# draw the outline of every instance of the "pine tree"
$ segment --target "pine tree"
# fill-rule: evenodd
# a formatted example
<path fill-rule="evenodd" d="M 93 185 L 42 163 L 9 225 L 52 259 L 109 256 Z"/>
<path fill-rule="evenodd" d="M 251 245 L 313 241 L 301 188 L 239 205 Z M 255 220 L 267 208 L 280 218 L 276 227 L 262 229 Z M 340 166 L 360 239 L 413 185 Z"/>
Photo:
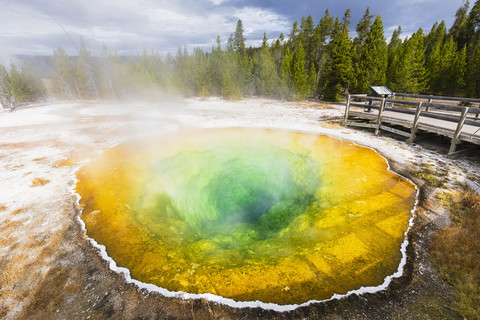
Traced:
<path fill-rule="evenodd" d="M 333 37 L 329 47 L 330 57 L 328 70 L 326 76 L 324 88 L 324 99 L 338 102 L 340 95 L 344 89 L 348 89 L 353 77 L 353 71 L 352 62 L 353 50 L 348 28 L 349 10 L 347 10 L 340 24 L 337 19 L 335 23 Z"/>
<path fill-rule="evenodd" d="M 370 15 L 370 11 L 368 6 L 363 17 L 358 23 L 356 27 L 357 35 L 353 40 L 353 46 L 354 50 L 353 55 L 353 62 L 355 77 L 353 78 L 352 89 L 355 92 L 363 93 L 365 91 L 364 86 L 365 80 L 360 78 L 364 76 L 365 72 L 362 61 L 364 53 L 363 53 L 365 41 L 370 30 L 370 29 L 374 15 Z"/>
<path fill-rule="evenodd" d="M 442 43 L 438 42 L 431 50 L 430 54 L 428 56 L 426 63 L 426 68 L 428 72 L 429 76 L 429 88 L 433 94 L 439 94 L 441 90 L 441 79 L 442 75 L 440 71 L 441 65 L 441 59 L 442 59 L 441 55 Z"/>
<path fill-rule="evenodd" d="M 453 39 L 457 44 L 458 47 L 463 47 L 466 43 L 466 29 L 467 15 L 469 7 L 469 1 L 467 0 L 457 11 L 455 16 L 455 20 L 452 26 L 449 31 L 448 36 L 453 38 Z"/>
<path fill-rule="evenodd" d="M 255 55 L 253 61 L 253 68 L 254 72 L 253 76 L 255 85 L 256 94 L 269 97 L 273 97 L 280 94 L 278 89 L 279 85 L 279 79 L 277 70 L 274 59 L 270 53 L 270 48 L 269 50 L 266 34 L 264 34 L 264 38 L 263 42 L 262 47 Z"/>
<path fill-rule="evenodd" d="M 302 18 L 300 27 L 299 38 L 300 42 L 304 48 L 306 64 L 309 65 L 314 61 L 315 57 L 315 52 L 314 48 L 315 44 L 314 34 L 315 26 L 312 18 L 310 15 L 306 18 Z"/>
<path fill-rule="evenodd" d="M 210 62 L 206 54 L 203 50 L 199 48 L 194 48 L 194 59 L 196 64 L 195 79 L 195 94 L 200 96 L 205 97 L 210 95 L 209 89 L 209 76 Z"/>
<path fill-rule="evenodd" d="M 466 73 L 466 95 L 470 97 L 480 97 L 480 42 L 478 39 L 471 44 L 472 49 L 471 50 L 471 54 L 469 58 L 468 65 L 469 66 Z"/>
<path fill-rule="evenodd" d="M 236 30 L 234 34 L 233 41 L 233 47 L 235 51 L 241 53 L 239 54 L 244 54 L 245 52 L 245 42 L 243 25 L 242 20 L 239 19 L 237 22 Z"/>
<path fill-rule="evenodd" d="M 402 40 L 399 38 L 402 32 L 401 27 L 398 27 L 393 33 L 390 41 L 388 45 L 388 64 L 386 76 L 387 78 L 387 86 L 393 89 L 396 76 L 400 68 L 400 57 L 402 50 Z"/>
<path fill-rule="evenodd" d="M 399 92 L 405 92 L 418 94 L 428 89 L 428 74 L 425 65 L 425 52 L 423 32 L 420 28 L 412 37 L 404 42 L 401 54 L 400 54 L 398 67 L 395 73 L 396 73 L 391 85 L 393 90 Z"/>
<path fill-rule="evenodd" d="M 28 63 L 24 63 L 20 72 L 15 64 L 11 63 L 9 72 L 0 64 L 0 105 L 7 108 L 13 109 L 18 105 L 22 103 L 36 101 L 44 97 L 45 93 L 45 89 L 42 83 L 38 77 L 32 65 Z"/>
<path fill-rule="evenodd" d="M 38 73 L 35 68 L 32 64 L 28 62 L 23 62 L 21 68 L 21 74 L 20 72 L 21 79 L 24 84 L 25 100 L 27 102 L 32 102 L 40 100 L 46 96 L 46 89 L 40 78 L 38 77 Z"/>
<path fill-rule="evenodd" d="M 293 23 L 292 27 L 288 36 L 289 38 L 288 43 L 289 41 L 289 48 L 293 53 L 293 50 L 297 47 L 298 43 L 298 37 L 299 31 L 298 26 L 298 22 L 295 20 Z"/>
<path fill-rule="evenodd" d="M 293 67 L 293 55 L 290 54 L 290 50 L 287 46 L 286 52 L 283 58 L 280 71 L 282 83 L 282 97 L 286 98 L 287 99 L 291 99 L 292 97 L 293 85 L 293 80 L 292 82 L 293 75 L 292 71 Z"/>
<path fill-rule="evenodd" d="M 10 95 L 9 84 L 10 80 L 7 71 L 3 65 L 0 65 L 0 107 L 6 108 L 10 108 L 11 106 L 10 99 Z"/>
<path fill-rule="evenodd" d="M 475 36 L 480 26 L 480 0 L 476 0 L 474 4 L 464 22 L 463 27 L 460 31 L 460 36 L 457 40 L 457 47 L 459 51 L 465 46 L 471 43 Z"/>
<path fill-rule="evenodd" d="M 127 74 L 130 79 L 128 86 L 130 91 L 136 96 L 143 99 L 151 100 L 155 99 L 160 88 L 156 78 L 153 72 L 153 55 L 149 54 L 145 47 L 141 56 L 131 57 L 129 62 L 130 66 L 130 72 Z M 180 84 L 178 82 L 177 74 L 172 72 L 174 76 L 172 80 L 175 85 L 175 88 L 180 88 Z M 173 70 L 175 67 L 176 59 L 170 56 L 170 62 Z"/>
<path fill-rule="evenodd" d="M 266 35 L 266 32 L 264 32 L 263 39 L 262 38 L 262 43 L 261 50 L 267 49 L 268 51 L 268 39 Z"/>
<path fill-rule="evenodd" d="M 329 13 L 328 8 L 319 23 L 315 28 L 314 32 L 315 46 L 315 57 L 316 71 L 315 88 L 314 93 L 319 93 L 319 88 L 323 88 L 323 79 L 327 68 L 326 67 L 328 59 L 329 54 L 327 49 L 327 45 L 333 33 L 334 21 L 333 17 Z"/>
<path fill-rule="evenodd" d="M 456 49 L 457 47 L 452 37 L 444 45 L 442 49 L 441 54 L 439 70 L 438 84 L 438 88 L 441 93 L 447 94 L 451 94 L 451 88 L 453 84 L 455 69 L 454 69 L 457 52 Z"/>
<path fill-rule="evenodd" d="M 15 99 L 10 90 L 10 77 L 8 72 L 4 66 L 0 64 L 0 106 L 7 108 L 13 108 L 15 103 Z"/>
<path fill-rule="evenodd" d="M 14 100 L 14 105 L 17 103 L 25 102 L 27 99 L 25 84 L 20 73 L 17 68 L 15 64 L 11 63 L 10 65 L 9 78 L 9 91 L 12 97 L 13 102 Z"/>
<path fill-rule="evenodd" d="M 277 70 L 280 70 L 283 55 L 284 55 L 283 37 L 283 33 L 281 33 L 278 39 L 276 39 L 272 45 L 271 49 L 271 53 L 277 68 Z"/>
<path fill-rule="evenodd" d="M 221 92 L 222 96 L 223 97 L 230 100 L 237 100 L 241 98 L 241 94 L 240 89 L 236 86 L 232 76 L 230 72 L 230 70 L 227 70 L 223 77 L 222 84 Z"/>
<path fill-rule="evenodd" d="M 444 42 L 447 34 L 446 29 L 445 23 L 442 19 L 442 21 L 439 25 L 438 22 L 435 22 L 430 32 L 425 38 L 425 51 L 426 59 L 427 61 L 429 56 L 432 51 L 438 44 L 443 45 Z"/>
<path fill-rule="evenodd" d="M 307 83 L 307 79 L 308 75 L 305 66 L 306 61 L 305 60 L 305 54 L 304 49 L 302 44 L 300 43 L 297 49 L 294 54 L 293 61 L 293 77 L 292 81 L 293 87 L 295 94 L 295 99 L 301 100 L 305 98 L 307 94 L 308 90 Z"/>
<path fill-rule="evenodd" d="M 97 67 L 90 53 L 86 48 L 84 41 L 81 38 L 81 42 L 79 50 L 79 57 L 76 72 L 75 71 L 77 85 L 79 88 L 81 98 L 91 99 L 90 98 L 98 99 L 100 95 L 98 87 L 98 77 L 96 73 Z"/>
<path fill-rule="evenodd" d="M 467 71 L 467 61 L 466 46 L 457 53 L 454 62 L 452 70 L 451 89 L 451 93 L 454 95 L 459 95 L 464 92 L 466 84 L 465 79 Z"/>
<path fill-rule="evenodd" d="M 341 30 L 343 30 L 348 29 L 348 28 L 351 23 L 351 19 L 350 21 L 351 15 L 351 10 L 349 9 L 348 8 L 345 12 L 343 17 L 342 18 L 341 22 L 339 26 Z"/>
<path fill-rule="evenodd" d="M 359 56 L 361 55 L 361 48 L 363 45 L 366 39 L 370 29 L 374 15 L 372 15 L 371 16 L 369 7 L 368 6 L 362 18 L 358 23 L 356 27 L 357 37 L 353 40 L 353 44 Z"/>
<path fill-rule="evenodd" d="M 54 50 L 54 75 L 52 81 L 52 90 L 55 95 L 64 98 L 70 98 L 68 99 L 79 98 L 80 94 L 75 79 L 75 66 L 66 52 L 62 47 L 58 47 L 58 48 Z"/>
<path fill-rule="evenodd" d="M 368 88 L 373 85 L 386 85 L 386 75 L 388 63 L 388 49 L 384 35 L 383 24 L 380 16 L 378 15 L 368 31 L 364 41 L 358 50 L 360 53 L 356 74 L 357 82 L 356 91 L 360 93 L 364 93 L 368 92 Z"/>
<path fill-rule="evenodd" d="M 312 61 L 308 74 L 307 81 L 307 94 L 314 95 L 316 90 L 316 72 L 315 65 Z"/>

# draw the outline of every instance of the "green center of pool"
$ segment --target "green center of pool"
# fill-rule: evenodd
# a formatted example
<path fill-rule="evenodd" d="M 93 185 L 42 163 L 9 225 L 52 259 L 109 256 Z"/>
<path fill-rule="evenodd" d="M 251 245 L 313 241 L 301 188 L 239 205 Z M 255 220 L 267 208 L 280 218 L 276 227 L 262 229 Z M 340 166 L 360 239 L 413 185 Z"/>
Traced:
<path fill-rule="evenodd" d="M 89 236 L 106 246 L 108 254 L 121 266 L 130 269 L 133 278 L 171 290 L 195 293 L 211 293 L 241 301 L 259 301 L 281 304 L 290 304 L 323 299 L 365 286 L 380 285 L 385 277 L 395 272 L 401 259 L 400 248 L 414 204 L 416 191 L 411 183 L 388 171 L 386 161 L 372 150 L 324 136 L 282 131 L 251 129 L 209 129 L 171 135 L 149 142 L 118 146 L 106 151 L 103 156 L 78 170 L 77 192 L 82 196 L 83 216 Z"/>
<path fill-rule="evenodd" d="M 153 179 L 149 183 L 146 199 L 142 202 L 141 209 L 137 211 L 135 217 L 138 223 L 151 226 L 165 218 L 167 213 L 169 218 L 184 221 L 195 234 L 195 238 L 210 239 L 223 248 L 243 247 L 254 241 L 270 238 L 289 225 L 296 216 L 303 212 L 313 199 L 320 182 L 317 178 L 319 167 L 311 158 L 290 152 L 285 149 L 266 144 L 253 147 L 222 145 L 215 148 L 202 151 L 182 152 L 170 158 L 160 160 L 152 164 Z M 150 229 L 162 238 L 163 230 Z M 301 163 L 302 170 L 297 169 Z"/>

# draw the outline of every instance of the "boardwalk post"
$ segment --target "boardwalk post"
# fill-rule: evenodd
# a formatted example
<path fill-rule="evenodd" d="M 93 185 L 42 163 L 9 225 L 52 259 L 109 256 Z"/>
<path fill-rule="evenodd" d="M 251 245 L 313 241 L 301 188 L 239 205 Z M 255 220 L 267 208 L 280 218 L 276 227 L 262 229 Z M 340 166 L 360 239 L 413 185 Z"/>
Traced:
<path fill-rule="evenodd" d="M 377 135 L 379 134 L 379 130 L 381 125 L 381 119 L 386 102 L 386 99 L 384 98 L 382 98 L 378 116 L 377 121 L 377 123 L 375 131 L 375 135 Z"/>
<path fill-rule="evenodd" d="M 454 136 L 452 137 L 450 149 L 448 153 L 450 155 L 455 152 L 456 146 L 458 142 L 460 136 L 466 119 L 468 113 L 469 107 L 465 107 L 462 111 Z"/>
<path fill-rule="evenodd" d="M 421 110 L 423 102 L 419 102 L 417 106 L 415 115 L 411 130 L 410 137 L 407 141 L 408 144 L 412 144 L 414 141 L 418 125 L 421 112 Z"/>
<path fill-rule="evenodd" d="M 349 112 L 351 96 L 349 95 L 348 94 L 347 99 L 344 118 L 343 124 L 346 128 L 347 125 L 348 113 Z"/>
<path fill-rule="evenodd" d="M 428 101 L 430 103 L 432 103 L 433 99 L 431 98 L 429 98 Z M 428 112 L 429 110 L 429 106 L 428 104 L 425 111 Z"/>

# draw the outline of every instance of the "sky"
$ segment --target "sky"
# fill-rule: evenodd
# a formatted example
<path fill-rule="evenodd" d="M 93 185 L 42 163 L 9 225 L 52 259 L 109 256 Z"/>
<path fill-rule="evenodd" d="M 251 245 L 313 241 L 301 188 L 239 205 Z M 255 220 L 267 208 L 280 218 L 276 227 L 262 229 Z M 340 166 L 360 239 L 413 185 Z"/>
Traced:
<path fill-rule="evenodd" d="M 352 14 L 351 35 L 355 36 L 355 26 L 369 6 L 371 14 L 381 14 L 387 40 L 395 28 L 400 25 L 406 37 L 421 28 L 428 32 L 435 21 L 445 20 L 448 29 L 453 22 L 456 10 L 463 4 L 463 0 L 284 0 L 266 0 L 262 1 L 244 0 L 50 0 L 0 0 L 0 63 L 6 64 L 16 54 L 38 55 L 51 55 L 54 49 L 61 45 L 71 55 L 75 55 L 81 38 L 85 41 L 87 48 L 94 54 L 98 53 L 103 43 L 112 51 L 116 49 L 119 54 L 124 55 L 141 53 L 144 48 L 155 51 L 164 56 L 168 52 L 175 54 L 179 46 L 191 51 L 195 46 L 209 51 L 219 34 L 224 45 L 230 34 L 235 31 L 237 20 L 242 19 L 248 46 L 260 46 L 265 31 L 268 39 L 275 39 L 282 33 L 287 36 L 294 20 L 300 21 L 303 16 L 311 15 L 317 24 L 328 8 L 331 15 L 341 18 L 346 9 L 350 8 Z"/>

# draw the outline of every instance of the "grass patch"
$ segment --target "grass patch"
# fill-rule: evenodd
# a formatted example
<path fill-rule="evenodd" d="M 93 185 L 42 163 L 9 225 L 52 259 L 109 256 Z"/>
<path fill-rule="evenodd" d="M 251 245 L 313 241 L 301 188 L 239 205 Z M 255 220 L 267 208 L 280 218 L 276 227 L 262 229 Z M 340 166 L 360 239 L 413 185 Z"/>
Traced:
<path fill-rule="evenodd" d="M 417 171 L 413 171 L 412 173 L 417 176 L 423 180 L 429 185 L 433 187 L 440 188 L 442 188 L 444 185 L 442 178 L 446 177 L 447 173 L 445 171 L 435 172 L 431 166 L 424 166 L 421 170 Z"/>
<path fill-rule="evenodd" d="M 448 227 L 443 229 L 437 233 L 433 240 L 431 248 L 433 260 L 437 267 L 443 279 L 452 285 L 455 301 L 452 308 L 464 317 L 468 319 L 480 319 L 480 196 L 470 190 L 465 189 L 458 192 L 441 194 L 439 201 L 443 204 L 451 211 L 452 219 L 452 224 Z"/>

